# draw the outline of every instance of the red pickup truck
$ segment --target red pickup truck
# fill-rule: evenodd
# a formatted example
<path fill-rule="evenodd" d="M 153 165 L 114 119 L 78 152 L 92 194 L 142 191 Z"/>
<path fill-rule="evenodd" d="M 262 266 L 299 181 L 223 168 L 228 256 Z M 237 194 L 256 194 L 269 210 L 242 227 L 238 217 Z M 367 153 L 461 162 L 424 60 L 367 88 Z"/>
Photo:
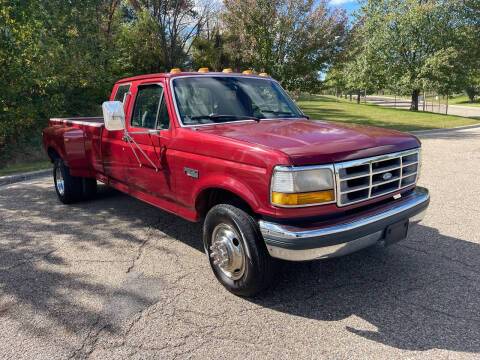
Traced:
<path fill-rule="evenodd" d="M 190 221 L 203 221 L 203 244 L 214 274 L 229 291 L 242 296 L 254 295 L 272 281 L 275 259 L 304 261 L 344 255 L 377 243 L 389 245 L 406 237 L 409 226 L 421 220 L 429 203 L 429 191 L 416 185 L 420 166 L 420 142 L 416 137 L 396 131 L 373 127 L 309 120 L 275 80 L 265 75 L 204 72 L 182 72 L 175 70 L 169 73 L 145 75 L 122 79 L 114 85 L 109 101 L 103 104 L 103 118 L 52 118 L 43 133 L 44 147 L 54 165 L 53 176 L 56 192 L 60 201 L 67 204 L 94 196 L 98 181 Z"/>

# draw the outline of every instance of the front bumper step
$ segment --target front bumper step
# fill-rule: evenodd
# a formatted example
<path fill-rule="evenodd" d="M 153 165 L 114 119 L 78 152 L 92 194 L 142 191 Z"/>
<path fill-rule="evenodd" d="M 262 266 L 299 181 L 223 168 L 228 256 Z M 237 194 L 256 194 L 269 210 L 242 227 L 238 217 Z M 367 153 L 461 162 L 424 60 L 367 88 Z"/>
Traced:
<path fill-rule="evenodd" d="M 409 219 L 411 225 L 420 222 L 424 216 L 430 200 L 428 189 L 416 187 L 412 192 L 394 201 L 354 215 L 346 219 L 344 218 L 332 222 L 320 224 L 307 224 L 303 227 L 281 224 L 259 220 L 259 226 L 269 252 L 272 257 L 293 261 L 303 261 L 342 256 L 360 250 L 383 240 L 386 227 L 404 220 Z"/>

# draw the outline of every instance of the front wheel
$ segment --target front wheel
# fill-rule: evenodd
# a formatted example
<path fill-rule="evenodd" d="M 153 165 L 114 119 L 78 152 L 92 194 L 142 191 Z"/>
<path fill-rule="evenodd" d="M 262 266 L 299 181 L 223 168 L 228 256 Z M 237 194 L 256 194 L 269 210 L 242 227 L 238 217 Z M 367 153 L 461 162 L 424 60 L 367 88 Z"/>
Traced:
<path fill-rule="evenodd" d="M 270 284 L 274 274 L 274 267 L 273 260 L 269 255 L 260 234 L 255 220 L 246 212 L 234 206 L 226 204 L 221 204 L 213 207 L 208 213 L 205 220 L 203 235 L 205 250 L 215 275 L 225 288 L 236 295 L 245 296 L 252 296 L 264 289 Z"/>

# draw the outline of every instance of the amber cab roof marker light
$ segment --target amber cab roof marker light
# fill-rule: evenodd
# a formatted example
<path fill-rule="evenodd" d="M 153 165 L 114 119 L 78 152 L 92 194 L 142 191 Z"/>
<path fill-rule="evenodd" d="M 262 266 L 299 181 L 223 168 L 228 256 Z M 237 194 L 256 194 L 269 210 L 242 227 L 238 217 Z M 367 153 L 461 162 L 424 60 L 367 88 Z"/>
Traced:
<path fill-rule="evenodd" d="M 226 73 L 232 73 L 233 72 L 232 68 L 226 68 L 221 72 Z"/>
<path fill-rule="evenodd" d="M 208 73 L 209 71 L 210 70 L 206 67 L 202 67 L 198 69 L 198 72 L 201 73 Z"/>
<path fill-rule="evenodd" d="M 259 76 L 266 77 L 270 76 L 265 72 L 261 72 L 260 74 L 259 72 Z"/>
<path fill-rule="evenodd" d="M 181 73 L 181 69 L 179 68 L 172 68 L 170 71 L 171 74 L 176 74 Z"/>
<path fill-rule="evenodd" d="M 249 69 L 247 70 L 245 70 L 241 73 L 247 75 L 252 75 L 253 73 L 253 71 Z"/>

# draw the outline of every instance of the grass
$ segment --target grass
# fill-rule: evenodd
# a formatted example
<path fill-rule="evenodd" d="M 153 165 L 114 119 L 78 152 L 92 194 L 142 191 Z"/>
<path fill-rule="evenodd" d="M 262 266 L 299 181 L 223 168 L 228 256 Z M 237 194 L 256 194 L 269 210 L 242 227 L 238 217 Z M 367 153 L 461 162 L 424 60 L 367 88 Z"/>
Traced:
<path fill-rule="evenodd" d="M 344 100 L 338 100 L 334 97 L 330 97 L 317 95 L 312 95 L 311 99 L 302 99 L 297 102 L 303 111 L 313 119 L 336 121 L 391 128 L 404 131 L 422 130 L 426 130 L 442 128 L 449 128 L 468 125 L 480 124 L 479 120 L 457 116 L 447 115 L 425 112 L 413 112 L 408 110 L 387 108 L 371 104 L 358 104 Z"/>
<path fill-rule="evenodd" d="M 47 169 L 51 167 L 51 162 L 44 160 L 40 161 L 32 162 L 26 162 L 8 165 L 0 169 L 0 176 L 13 175 L 11 174 L 40 170 Z"/>
<path fill-rule="evenodd" d="M 458 95 L 460 96 L 456 96 L 449 99 L 449 104 L 461 105 L 466 106 L 480 107 L 480 99 L 476 99 L 473 103 L 471 103 L 468 97 L 464 95 Z"/>

